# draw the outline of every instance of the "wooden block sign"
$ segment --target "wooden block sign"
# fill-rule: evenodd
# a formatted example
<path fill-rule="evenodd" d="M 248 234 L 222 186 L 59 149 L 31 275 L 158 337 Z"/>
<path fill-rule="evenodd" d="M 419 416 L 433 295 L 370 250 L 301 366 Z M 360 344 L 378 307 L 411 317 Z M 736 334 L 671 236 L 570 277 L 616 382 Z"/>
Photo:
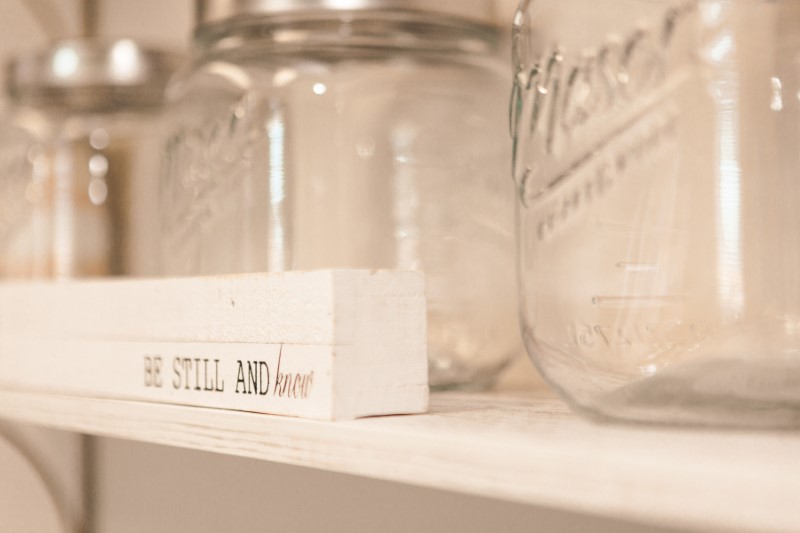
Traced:
<path fill-rule="evenodd" d="M 424 276 L 415 272 L 338 270 L 193 278 L 17 283 L 0 284 L 0 387 L 71 395 L 161 402 L 331 420 L 349 419 L 366 416 L 425 412 L 428 402 Z"/>

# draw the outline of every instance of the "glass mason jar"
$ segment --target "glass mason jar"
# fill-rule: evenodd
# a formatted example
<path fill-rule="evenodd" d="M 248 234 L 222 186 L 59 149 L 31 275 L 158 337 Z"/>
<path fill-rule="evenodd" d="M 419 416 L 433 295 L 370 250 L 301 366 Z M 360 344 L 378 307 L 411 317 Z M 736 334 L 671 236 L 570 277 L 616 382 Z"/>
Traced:
<path fill-rule="evenodd" d="M 528 351 L 546 378 L 581 412 L 600 418 L 680 424 L 783 427 L 800 425 L 800 195 L 800 137 L 800 39 L 798 2 L 751 0 L 702 1 L 590 0 L 524 0 L 515 20 L 512 122 L 515 144 L 514 176 L 518 190 L 517 224 L 523 334 Z"/>
<path fill-rule="evenodd" d="M 516 295 L 513 252 L 513 192 L 502 178 L 510 169 L 506 122 L 507 76 L 495 53 L 497 34 L 488 22 L 492 5 L 486 0 L 431 3 L 412 0 L 237 2 L 200 0 L 194 43 L 194 61 L 174 78 L 166 92 L 171 111 L 162 195 L 165 271 L 173 275 L 343 268 L 424 270 L 427 278 L 430 381 L 434 387 L 487 385 L 521 347 L 515 321 Z"/>
<path fill-rule="evenodd" d="M 159 154 L 163 143 L 159 140 L 158 117 L 163 101 L 163 90 L 176 60 L 158 51 L 146 49 L 127 39 L 105 42 L 78 39 L 60 42 L 45 51 L 15 58 L 8 67 L 7 92 L 9 100 L 0 134 L 0 277 L 48 277 L 63 278 L 117 274 L 154 274 L 159 266 L 158 195 Z"/>

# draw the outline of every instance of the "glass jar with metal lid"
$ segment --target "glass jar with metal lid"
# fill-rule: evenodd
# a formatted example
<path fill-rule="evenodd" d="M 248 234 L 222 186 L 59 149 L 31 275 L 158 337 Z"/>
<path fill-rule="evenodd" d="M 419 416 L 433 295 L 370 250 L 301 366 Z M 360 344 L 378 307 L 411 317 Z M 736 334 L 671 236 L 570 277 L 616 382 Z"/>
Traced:
<path fill-rule="evenodd" d="M 6 111 L 7 123 L 0 135 L 0 274 L 5 277 L 67 277 L 118 274 L 153 274 L 157 270 L 159 253 L 157 221 L 159 154 L 158 120 L 163 100 L 163 89 L 176 61 L 171 55 L 143 47 L 128 39 L 103 42 L 91 39 L 63 40 L 42 52 L 16 57 L 8 67 L 7 92 L 10 103 Z"/>
<path fill-rule="evenodd" d="M 422 269 L 428 283 L 430 378 L 434 387 L 487 385 L 519 349 L 515 318 L 512 222 L 513 195 L 507 179 L 510 148 L 504 123 L 507 89 L 503 64 L 495 59 L 496 33 L 488 22 L 493 9 L 490 0 L 427 2 L 410 0 L 310 1 L 238 1 L 204 0 L 198 1 L 193 63 L 176 76 L 167 90 L 171 119 L 162 198 L 165 266 L 170 274 L 198 274 L 331 268 Z"/>

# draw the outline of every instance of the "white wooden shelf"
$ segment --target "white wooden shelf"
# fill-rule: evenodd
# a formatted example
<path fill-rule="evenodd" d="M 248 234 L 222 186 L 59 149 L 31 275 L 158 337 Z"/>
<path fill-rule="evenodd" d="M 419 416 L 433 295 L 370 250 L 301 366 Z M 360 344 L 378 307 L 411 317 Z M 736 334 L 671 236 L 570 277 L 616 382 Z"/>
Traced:
<path fill-rule="evenodd" d="M 545 391 L 521 393 L 442 393 L 432 395 L 430 414 L 373 418 L 334 423 L 210 409 L 113 400 L 99 400 L 5 391 L 0 392 L 0 417 L 79 432 L 184 447 L 473 494 L 570 511 L 688 529 L 736 531 L 797 531 L 800 526 L 800 433 L 724 432 L 597 425 L 574 417 L 560 401 Z"/>

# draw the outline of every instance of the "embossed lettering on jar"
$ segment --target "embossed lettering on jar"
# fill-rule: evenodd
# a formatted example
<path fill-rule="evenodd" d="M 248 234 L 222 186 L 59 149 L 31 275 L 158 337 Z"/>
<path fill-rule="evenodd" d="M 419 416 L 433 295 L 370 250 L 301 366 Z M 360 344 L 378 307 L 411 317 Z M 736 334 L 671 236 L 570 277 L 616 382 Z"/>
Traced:
<path fill-rule="evenodd" d="M 165 270 L 173 275 L 336 268 L 383 268 L 422 269 L 426 272 L 429 315 L 428 331 L 432 386 L 486 386 L 520 349 L 515 314 L 513 242 L 513 190 L 508 182 L 510 145 L 504 120 L 507 91 L 504 63 L 496 60 L 496 31 L 489 26 L 491 2 L 472 0 L 454 6 L 414 1 L 344 3 L 315 1 L 276 4 L 272 2 L 231 3 L 208 0 L 198 2 L 198 23 L 194 43 L 196 61 L 171 83 L 168 93 L 173 115 L 162 186 Z"/>
<path fill-rule="evenodd" d="M 798 123 L 797 28 L 787 22 L 800 16 L 797 2 L 737 1 L 537 0 L 522 2 L 515 21 L 512 110 L 522 324 L 526 347 L 545 377 L 582 413 L 631 421 L 785 427 L 800 425 L 800 256 L 797 252 L 797 146 Z"/>

